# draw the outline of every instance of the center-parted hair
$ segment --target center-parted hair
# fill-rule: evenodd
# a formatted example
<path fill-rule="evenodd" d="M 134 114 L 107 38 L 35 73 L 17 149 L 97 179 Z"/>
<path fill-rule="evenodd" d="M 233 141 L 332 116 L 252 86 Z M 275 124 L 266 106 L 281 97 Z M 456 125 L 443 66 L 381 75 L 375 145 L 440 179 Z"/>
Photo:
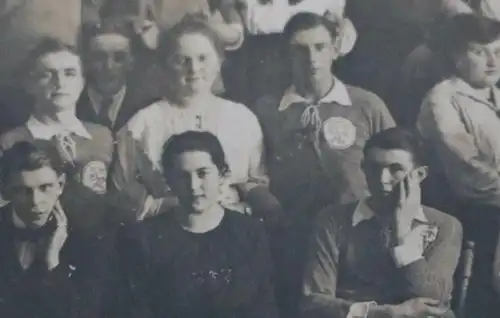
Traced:
<path fill-rule="evenodd" d="M 213 162 L 223 176 L 229 172 L 229 167 L 226 160 L 226 157 L 221 144 L 218 138 L 210 132 L 194 131 L 188 131 L 183 133 L 173 136 L 165 143 L 161 159 L 162 167 L 165 175 L 168 180 L 168 176 L 173 169 L 175 162 L 180 155 L 187 152 L 198 151 L 209 153 Z"/>
<path fill-rule="evenodd" d="M 179 44 L 179 39 L 183 36 L 189 34 L 200 34 L 206 37 L 213 46 L 218 55 L 221 60 L 224 58 L 224 46 L 222 41 L 214 29 L 209 24 L 207 20 L 198 14 L 188 14 L 183 17 L 181 21 L 160 35 L 158 49 L 158 55 L 161 65 L 166 66 L 170 58 L 174 56 L 177 51 Z"/>
<path fill-rule="evenodd" d="M 15 144 L 1 155 L 0 160 L 0 181 L 3 186 L 8 186 L 13 177 L 24 171 L 34 171 L 46 167 L 53 169 L 58 175 L 62 174 L 66 171 L 66 167 L 59 154 L 56 148 L 48 145 L 43 147 L 30 142 L 23 141 Z"/>
<path fill-rule="evenodd" d="M 417 165 L 422 165 L 426 163 L 423 153 L 424 149 L 422 139 L 418 131 L 397 127 L 393 127 L 377 133 L 370 138 L 365 144 L 363 150 L 363 154 L 366 158 L 367 153 L 373 148 L 378 148 L 386 150 L 403 150 L 408 152 L 412 155 L 414 163 Z"/>

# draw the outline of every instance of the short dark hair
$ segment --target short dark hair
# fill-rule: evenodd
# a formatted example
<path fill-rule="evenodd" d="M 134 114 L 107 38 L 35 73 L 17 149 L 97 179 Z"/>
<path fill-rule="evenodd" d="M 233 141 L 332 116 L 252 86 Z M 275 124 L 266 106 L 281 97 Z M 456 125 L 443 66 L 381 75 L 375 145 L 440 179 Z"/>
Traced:
<path fill-rule="evenodd" d="M 79 49 L 75 46 L 64 42 L 58 39 L 50 37 L 45 37 L 40 41 L 36 47 L 29 52 L 27 58 L 23 64 L 19 74 L 23 79 L 27 79 L 31 75 L 35 68 L 40 58 L 41 58 L 48 54 L 62 52 L 69 52 L 73 54 L 79 58 L 81 63 L 81 55 Z"/>
<path fill-rule="evenodd" d="M 436 52 L 440 52 L 446 56 L 451 56 L 463 50 L 471 43 L 487 44 L 500 39 L 500 21 L 472 13 L 465 13 L 456 15 L 447 19 L 435 30 L 434 35 L 430 37 L 429 44 L 430 48 Z"/>
<path fill-rule="evenodd" d="M 188 14 L 181 18 L 183 19 L 171 28 L 165 31 L 160 35 L 158 49 L 158 55 L 161 65 L 166 66 L 168 61 L 175 53 L 178 48 L 178 41 L 181 36 L 188 34 L 200 34 L 206 37 L 210 41 L 221 60 L 224 58 L 224 46 L 222 41 L 215 30 L 214 30 L 204 18 L 197 14 Z"/>
<path fill-rule="evenodd" d="M 224 175 L 229 172 L 229 167 L 226 160 L 226 157 L 219 139 L 211 133 L 198 131 L 188 131 L 183 133 L 173 136 L 165 143 L 161 160 L 164 174 L 167 178 L 173 167 L 177 157 L 183 153 L 193 151 L 201 151 L 210 154 L 213 162 L 217 167 L 221 174 Z"/>
<path fill-rule="evenodd" d="M 43 146 L 26 141 L 22 141 L 15 144 L 10 148 L 4 151 L 0 158 L 0 181 L 3 186 L 8 186 L 11 181 L 13 176 L 23 171 L 34 171 L 45 167 L 49 167 L 55 171 L 59 175 L 60 175 L 66 172 L 65 165 L 56 148 L 48 144 Z"/>
<path fill-rule="evenodd" d="M 308 12 L 303 12 L 296 14 L 289 19 L 285 26 L 283 34 L 284 34 L 285 43 L 289 43 L 294 35 L 298 32 L 304 30 L 315 28 L 319 26 L 325 27 L 329 32 L 332 38 L 332 39 L 336 39 L 340 34 L 341 24 L 342 23 L 340 18 L 336 19 Z"/>
<path fill-rule="evenodd" d="M 397 149 L 407 151 L 412 155 L 414 163 L 417 165 L 425 164 L 425 159 L 423 153 L 423 141 L 418 131 L 397 127 L 393 127 L 377 133 L 370 138 L 365 144 L 363 150 L 363 155 L 366 157 L 369 151 L 373 148 L 380 148 L 386 150 L 393 150 Z"/>
<path fill-rule="evenodd" d="M 133 25 L 133 21 L 128 19 L 113 16 L 105 19 L 98 23 L 91 24 L 87 24 L 83 26 L 83 35 L 82 48 L 85 53 L 88 53 L 90 46 L 91 41 L 100 35 L 107 34 L 117 34 L 121 35 L 129 40 L 131 48 L 135 48 L 138 44 L 139 39 L 136 33 Z"/>

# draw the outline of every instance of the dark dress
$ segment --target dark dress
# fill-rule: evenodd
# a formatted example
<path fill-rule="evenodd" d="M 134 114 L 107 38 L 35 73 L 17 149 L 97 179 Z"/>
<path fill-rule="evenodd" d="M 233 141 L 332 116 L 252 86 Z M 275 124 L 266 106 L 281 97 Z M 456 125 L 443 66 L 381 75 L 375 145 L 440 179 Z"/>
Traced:
<path fill-rule="evenodd" d="M 199 234 L 189 232 L 181 228 L 171 215 L 162 215 L 148 220 L 125 230 L 119 238 L 119 250 L 122 257 L 121 263 L 127 267 L 128 281 L 132 296 L 127 302 L 129 317 L 174 317 L 253 318 L 277 317 L 273 294 L 272 269 L 267 240 L 262 225 L 257 221 L 247 216 L 227 210 L 219 226 L 208 232 Z"/>

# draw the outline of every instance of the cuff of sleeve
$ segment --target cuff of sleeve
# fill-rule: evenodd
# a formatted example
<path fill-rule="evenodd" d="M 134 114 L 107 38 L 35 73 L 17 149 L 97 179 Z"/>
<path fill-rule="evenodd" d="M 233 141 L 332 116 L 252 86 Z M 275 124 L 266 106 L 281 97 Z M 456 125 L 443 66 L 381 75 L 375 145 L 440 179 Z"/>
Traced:
<path fill-rule="evenodd" d="M 393 248 L 392 253 L 395 262 L 397 267 L 403 267 L 408 265 L 422 258 L 423 253 L 420 247 L 416 244 L 407 243 L 407 244 L 400 245 Z"/>
<path fill-rule="evenodd" d="M 376 305 L 376 302 L 362 302 L 360 303 L 355 303 L 351 305 L 348 313 L 346 317 L 347 318 L 367 318 L 370 307 Z"/>

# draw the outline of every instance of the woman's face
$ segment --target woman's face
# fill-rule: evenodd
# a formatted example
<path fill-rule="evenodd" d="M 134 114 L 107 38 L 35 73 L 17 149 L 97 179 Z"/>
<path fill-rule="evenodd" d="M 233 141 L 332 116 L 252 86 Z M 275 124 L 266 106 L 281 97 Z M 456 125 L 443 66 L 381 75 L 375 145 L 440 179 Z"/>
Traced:
<path fill-rule="evenodd" d="M 168 177 L 172 190 L 177 196 L 182 206 L 196 213 L 202 213 L 218 203 L 221 191 L 221 187 L 224 181 L 220 171 L 214 163 L 210 154 L 204 151 L 189 151 L 178 155 L 174 163 L 172 170 Z"/>
<path fill-rule="evenodd" d="M 180 36 L 178 40 L 178 45 L 177 50 L 173 57 L 168 61 L 169 67 L 172 71 L 178 87 L 185 95 L 203 94 L 211 91 L 212 86 L 220 71 L 221 63 L 220 58 L 211 40 L 204 35 L 199 33 L 189 33 Z"/>
<path fill-rule="evenodd" d="M 495 85 L 500 79 L 500 39 L 488 44 L 470 43 L 464 51 L 455 58 L 455 65 L 459 76 L 475 88 L 485 88 Z"/>

